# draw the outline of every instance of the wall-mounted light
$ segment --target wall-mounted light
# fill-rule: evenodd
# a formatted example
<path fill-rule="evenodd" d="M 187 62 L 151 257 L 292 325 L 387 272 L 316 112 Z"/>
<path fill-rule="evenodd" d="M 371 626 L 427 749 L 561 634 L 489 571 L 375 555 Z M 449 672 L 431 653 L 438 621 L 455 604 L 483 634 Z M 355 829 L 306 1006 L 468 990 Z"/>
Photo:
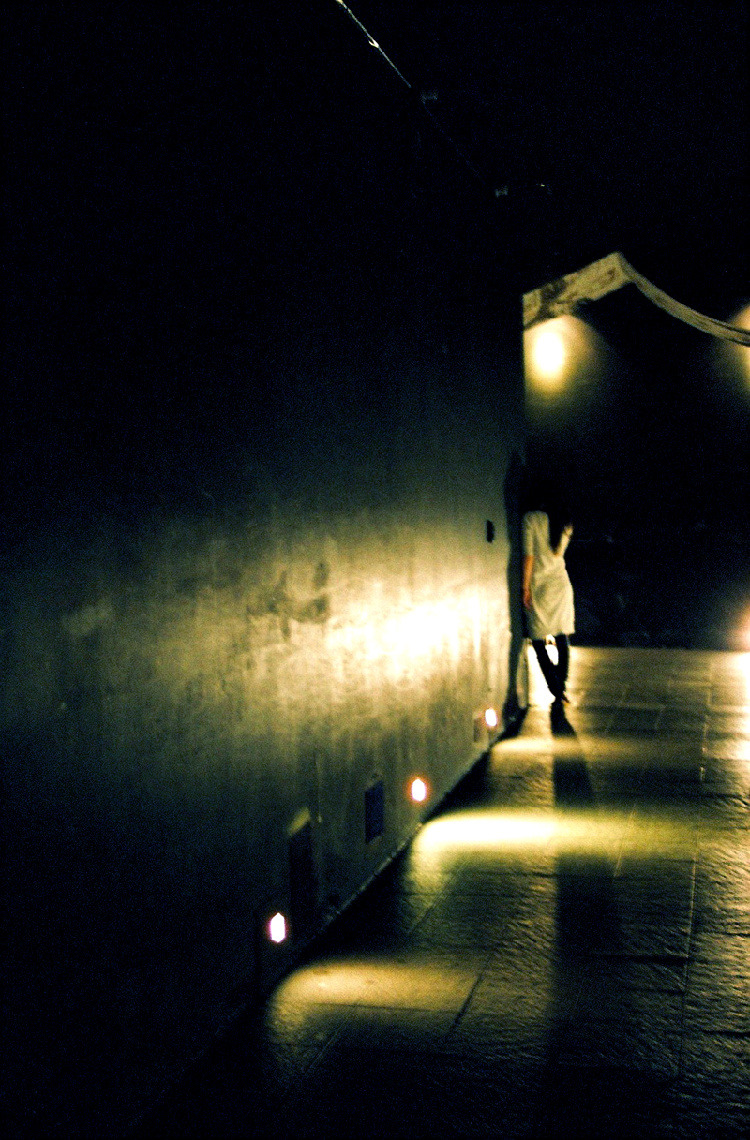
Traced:
<path fill-rule="evenodd" d="M 551 384 L 558 382 L 561 377 L 566 357 L 565 345 L 560 331 L 556 328 L 547 325 L 540 328 L 532 343 L 532 363 L 536 374 L 543 380 Z"/>
<path fill-rule="evenodd" d="M 412 800 L 417 803 L 422 803 L 427 799 L 429 792 L 428 786 L 425 780 L 420 777 L 412 779 L 409 788 L 409 793 Z"/>
<path fill-rule="evenodd" d="M 268 926 L 268 936 L 271 941 L 275 943 L 283 942 L 287 936 L 287 924 L 285 916 L 278 911 L 269 921 Z"/>
<path fill-rule="evenodd" d="M 524 331 L 524 365 L 527 393 L 534 403 L 545 405 L 550 401 L 558 408 L 561 395 L 571 396 L 574 389 L 580 396 L 588 386 L 598 381 L 608 349 L 605 342 L 582 319 L 567 315 L 540 322 Z"/>
<path fill-rule="evenodd" d="M 493 729 L 497 727 L 499 723 L 499 719 L 497 711 L 493 707 L 488 707 L 485 711 L 484 715 L 485 723 L 488 729 Z"/>

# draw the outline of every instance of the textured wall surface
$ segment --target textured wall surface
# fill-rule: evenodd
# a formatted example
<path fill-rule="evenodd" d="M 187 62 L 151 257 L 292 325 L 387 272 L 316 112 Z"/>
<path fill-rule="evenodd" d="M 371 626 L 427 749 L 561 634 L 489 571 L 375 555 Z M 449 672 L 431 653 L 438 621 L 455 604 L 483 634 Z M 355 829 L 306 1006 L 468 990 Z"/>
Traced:
<path fill-rule="evenodd" d="M 79 289 L 55 294 L 40 240 L 18 288 L 36 280 L 54 325 L 39 315 L 36 344 L 17 354 L 18 376 L 31 358 L 38 384 L 14 405 L 13 502 L 3 565 L 3 731 L 11 934 L 7 981 L 10 1040 L 6 1102 L 18 1126 L 76 1133 L 123 1126 L 244 1002 L 264 994 L 303 946 L 392 856 L 488 744 L 476 718 L 512 700 L 517 567 L 515 499 L 522 442 L 520 302 L 494 208 L 456 160 L 335 12 L 313 25 L 271 18 L 251 35 L 209 22 L 146 56 L 138 21 L 116 31 L 75 25 L 58 60 L 60 89 L 67 92 L 67 60 L 96 35 L 128 62 L 113 77 L 90 61 L 83 83 L 91 97 L 86 120 L 79 100 L 64 102 L 62 116 L 79 128 L 70 247 L 61 268 Z M 267 942 L 264 923 L 277 909 L 291 919 L 291 935 L 280 947 Z M 128 122 L 113 121 L 101 91 L 119 104 L 123 89 L 131 101 Z M 415 806 L 405 792 L 415 774 L 429 783 L 428 803 Z M 123 163 L 130 169 L 131 221 L 118 197 Z M 61 249 L 63 222 L 36 204 Z M 61 141 L 53 171 L 75 167 Z M 86 207 L 84 191 L 104 203 L 105 221 Z M 105 159 L 91 119 L 110 144 Z M 101 259 L 104 228 L 115 246 Z M 118 246 L 116 224 L 134 229 Z M 139 107 L 149 124 L 136 140 Z"/>

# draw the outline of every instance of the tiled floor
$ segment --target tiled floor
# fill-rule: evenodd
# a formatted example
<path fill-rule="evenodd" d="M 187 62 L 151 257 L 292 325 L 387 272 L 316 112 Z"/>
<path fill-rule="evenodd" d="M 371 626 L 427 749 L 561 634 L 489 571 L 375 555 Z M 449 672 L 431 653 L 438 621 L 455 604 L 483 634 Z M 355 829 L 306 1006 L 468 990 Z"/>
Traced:
<path fill-rule="evenodd" d="M 397 861 L 328 933 L 305 962 L 278 986 L 262 1010 L 238 1022 L 233 1031 L 141 1127 L 138 1136 L 453 1136 L 740 1137 L 750 1129 L 750 654 L 574 649 L 568 723 L 553 730 L 545 703 L 532 704 L 517 735 L 499 742 Z M 531 699 L 544 698 L 537 682 Z"/>

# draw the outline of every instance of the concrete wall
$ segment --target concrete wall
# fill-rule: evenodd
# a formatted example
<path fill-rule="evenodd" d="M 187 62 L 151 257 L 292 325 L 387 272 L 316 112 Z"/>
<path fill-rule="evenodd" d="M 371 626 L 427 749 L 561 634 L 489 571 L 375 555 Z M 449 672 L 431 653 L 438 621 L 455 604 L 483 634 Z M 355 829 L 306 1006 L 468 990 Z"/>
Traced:
<path fill-rule="evenodd" d="M 297 20 L 275 15 L 245 31 L 209 20 L 176 38 L 150 26 L 151 55 L 143 56 L 139 24 L 95 32 L 127 62 L 113 77 L 91 64 L 87 73 L 95 126 L 111 132 L 109 160 L 72 99 L 61 112 L 80 128 L 77 153 L 46 160 L 77 183 L 63 222 L 44 199 L 33 206 L 58 244 L 57 275 L 41 238 L 16 276 L 19 295 L 38 287 L 16 357 L 18 384 L 7 448 L 12 471 L 2 595 L 5 828 L 12 932 L 7 970 L 7 1098 L 17 1129 L 82 1134 L 124 1126 L 242 1004 L 265 993 L 300 949 L 381 868 L 488 745 L 477 718 L 513 698 L 512 636 L 519 619 L 507 585 L 517 576 L 515 497 L 521 439 L 522 382 L 519 301 L 496 208 L 337 10 L 314 19 L 301 8 Z M 264 937 L 265 922 L 278 909 L 291 919 L 291 937 L 276 947 Z M 131 233 L 118 244 L 111 227 L 125 218 L 120 175 L 130 169 Z M 93 33 L 82 24 L 67 30 L 63 91 L 69 61 Z M 126 124 L 113 125 L 103 93 L 119 104 L 124 89 L 133 105 Z M 428 804 L 414 806 L 405 791 L 414 774 L 430 784 Z M 152 114 L 147 142 L 135 143 L 139 108 Z M 87 210 L 85 192 L 104 201 L 105 223 Z M 162 155 L 169 132 L 177 135 L 174 161 Z M 50 284 L 61 271 L 79 292 Z M 166 81 L 172 102 L 152 108 Z"/>

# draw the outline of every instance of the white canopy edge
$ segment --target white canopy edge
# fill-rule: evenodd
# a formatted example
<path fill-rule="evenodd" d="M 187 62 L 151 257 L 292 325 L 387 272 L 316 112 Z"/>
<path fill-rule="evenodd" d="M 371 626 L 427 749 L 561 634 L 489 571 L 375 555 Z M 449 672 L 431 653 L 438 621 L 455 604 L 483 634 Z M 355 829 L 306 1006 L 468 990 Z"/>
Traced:
<path fill-rule="evenodd" d="M 595 300 L 628 284 L 634 284 L 644 296 L 671 315 L 710 335 L 750 347 L 750 331 L 707 316 L 673 299 L 637 272 L 618 251 L 602 259 L 523 295 L 523 325 L 525 329 L 541 321 L 572 313 L 581 302 Z"/>

